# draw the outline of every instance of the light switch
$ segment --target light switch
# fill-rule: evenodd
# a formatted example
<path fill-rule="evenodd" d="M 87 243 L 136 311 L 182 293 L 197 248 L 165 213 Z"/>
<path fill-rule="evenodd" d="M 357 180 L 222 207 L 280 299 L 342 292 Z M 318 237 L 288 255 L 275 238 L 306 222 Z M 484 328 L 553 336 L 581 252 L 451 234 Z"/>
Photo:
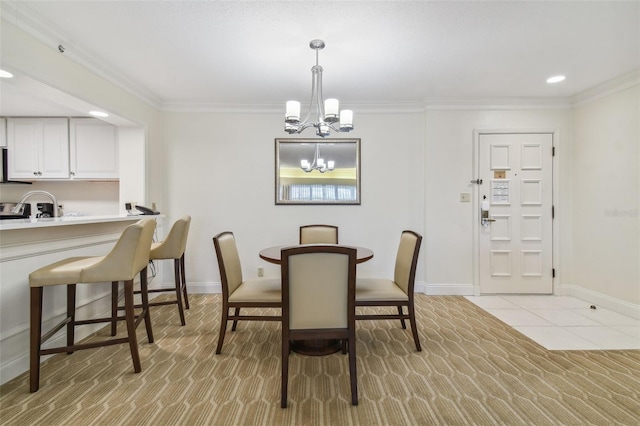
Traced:
<path fill-rule="evenodd" d="M 466 192 L 462 192 L 464 193 L 460 193 L 460 202 L 470 202 L 471 200 L 471 194 Z"/>

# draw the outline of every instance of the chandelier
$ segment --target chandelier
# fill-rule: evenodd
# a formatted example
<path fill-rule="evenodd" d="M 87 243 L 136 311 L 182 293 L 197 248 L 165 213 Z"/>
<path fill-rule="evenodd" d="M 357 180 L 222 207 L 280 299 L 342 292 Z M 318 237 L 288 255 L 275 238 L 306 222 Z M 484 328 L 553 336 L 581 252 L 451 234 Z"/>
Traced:
<path fill-rule="evenodd" d="M 308 160 L 304 159 L 301 160 L 300 165 L 301 169 L 306 172 L 310 172 L 317 169 L 320 173 L 325 173 L 326 171 L 330 171 L 334 170 L 335 166 L 335 162 L 331 160 L 326 161 L 319 156 L 319 144 L 316 144 L 314 159 L 311 163 Z"/>
<path fill-rule="evenodd" d="M 353 110 L 345 110 L 339 111 L 339 100 L 332 98 L 324 100 L 322 92 L 322 74 L 323 68 L 318 63 L 318 52 L 325 47 L 324 41 L 316 39 L 310 42 L 310 48 L 316 51 L 316 65 L 312 67 L 312 89 L 310 107 L 306 117 L 301 123 L 300 118 L 300 102 L 296 101 L 286 101 L 285 126 L 285 131 L 290 134 L 297 134 L 312 126 L 316 128 L 316 135 L 323 137 L 329 136 L 331 130 L 338 132 L 348 132 L 353 130 Z"/>

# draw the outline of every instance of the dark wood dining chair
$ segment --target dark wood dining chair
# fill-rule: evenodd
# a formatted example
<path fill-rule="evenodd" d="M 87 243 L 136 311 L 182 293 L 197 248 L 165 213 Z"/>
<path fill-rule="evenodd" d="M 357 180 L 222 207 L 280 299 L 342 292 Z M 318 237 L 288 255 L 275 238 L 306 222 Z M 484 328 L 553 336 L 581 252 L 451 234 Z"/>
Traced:
<path fill-rule="evenodd" d="M 287 248 L 282 250 L 281 274 L 282 278 L 282 369 L 281 408 L 287 408 L 288 371 L 289 367 L 290 341 L 333 339 L 343 340 L 343 352 L 348 350 L 352 405 L 358 405 L 356 361 L 355 312 L 356 249 L 342 246 L 309 245 Z"/>
<path fill-rule="evenodd" d="M 421 350 L 415 315 L 414 294 L 415 275 L 422 238 L 420 234 L 410 230 L 406 230 L 402 232 L 397 254 L 393 279 L 375 278 L 361 278 L 356 281 L 356 307 L 377 307 L 386 306 L 397 307 L 397 313 L 363 314 L 356 313 L 356 320 L 379 320 L 400 319 L 403 330 L 407 328 L 404 320 L 409 319 L 417 352 Z M 403 312 L 406 306 L 407 312 Z"/>
<path fill-rule="evenodd" d="M 299 233 L 299 244 L 338 244 L 338 226 L 319 224 L 315 224 L 313 225 L 306 225 L 300 226 Z"/>
<path fill-rule="evenodd" d="M 213 237 L 213 241 L 216 253 L 222 285 L 222 304 L 221 323 L 216 353 L 220 355 L 228 322 L 233 320 L 232 331 L 235 331 L 239 320 L 250 321 L 281 321 L 281 315 L 241 315 L 240 308 L 281 308 L 282 304 L 281 287 L 281 282 L 279 278 L 274 279 L 262 278 L 250 280 L 243 280 L 241 264 L 233 232 L 225 231 Z M 234 314 L 229 314 L 230 308 L 234 308 Z"/>

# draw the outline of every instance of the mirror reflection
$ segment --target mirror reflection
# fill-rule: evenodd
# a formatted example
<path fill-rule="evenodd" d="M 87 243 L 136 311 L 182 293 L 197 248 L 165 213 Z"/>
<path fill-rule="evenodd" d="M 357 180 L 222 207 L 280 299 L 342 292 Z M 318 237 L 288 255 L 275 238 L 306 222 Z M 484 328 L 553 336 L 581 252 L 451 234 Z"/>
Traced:
<path fill-rule="evenodd" d="M 276 178 L 275 191 L 276 204 L 360 204 L 360 139 L 275 139 Z"/>

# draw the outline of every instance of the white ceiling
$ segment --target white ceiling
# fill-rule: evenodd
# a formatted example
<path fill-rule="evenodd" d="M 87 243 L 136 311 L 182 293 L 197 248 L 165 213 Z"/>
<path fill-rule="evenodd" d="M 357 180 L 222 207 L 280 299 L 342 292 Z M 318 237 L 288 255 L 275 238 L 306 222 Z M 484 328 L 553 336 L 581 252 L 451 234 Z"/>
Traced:
<path fill-rule="evenodd" d="M 354 1 L 170 1 L 2 1 L 2 18 L 11 20 L 47 41 L 55 50 L 60 43 L 66 50 L 64 54 L 98 71 L 160 108 L 201 105 L 281 105 L 290 98 L 306 102 L 310 94 L 311 69 L 316 56 L 307 43 L 318 37 L 327 43 L 319 58 L 324 70 L 324 97 L 337 97 L 345 106 L 414 103 L 447 100 L 498 98 L 566 98 L 640 68 L 640 1 Z M 552 86 L 544 81 L 555 74 L 567 75 L 566 81 Z M 9 103 L 3 99 L 3 110 Z"/>

